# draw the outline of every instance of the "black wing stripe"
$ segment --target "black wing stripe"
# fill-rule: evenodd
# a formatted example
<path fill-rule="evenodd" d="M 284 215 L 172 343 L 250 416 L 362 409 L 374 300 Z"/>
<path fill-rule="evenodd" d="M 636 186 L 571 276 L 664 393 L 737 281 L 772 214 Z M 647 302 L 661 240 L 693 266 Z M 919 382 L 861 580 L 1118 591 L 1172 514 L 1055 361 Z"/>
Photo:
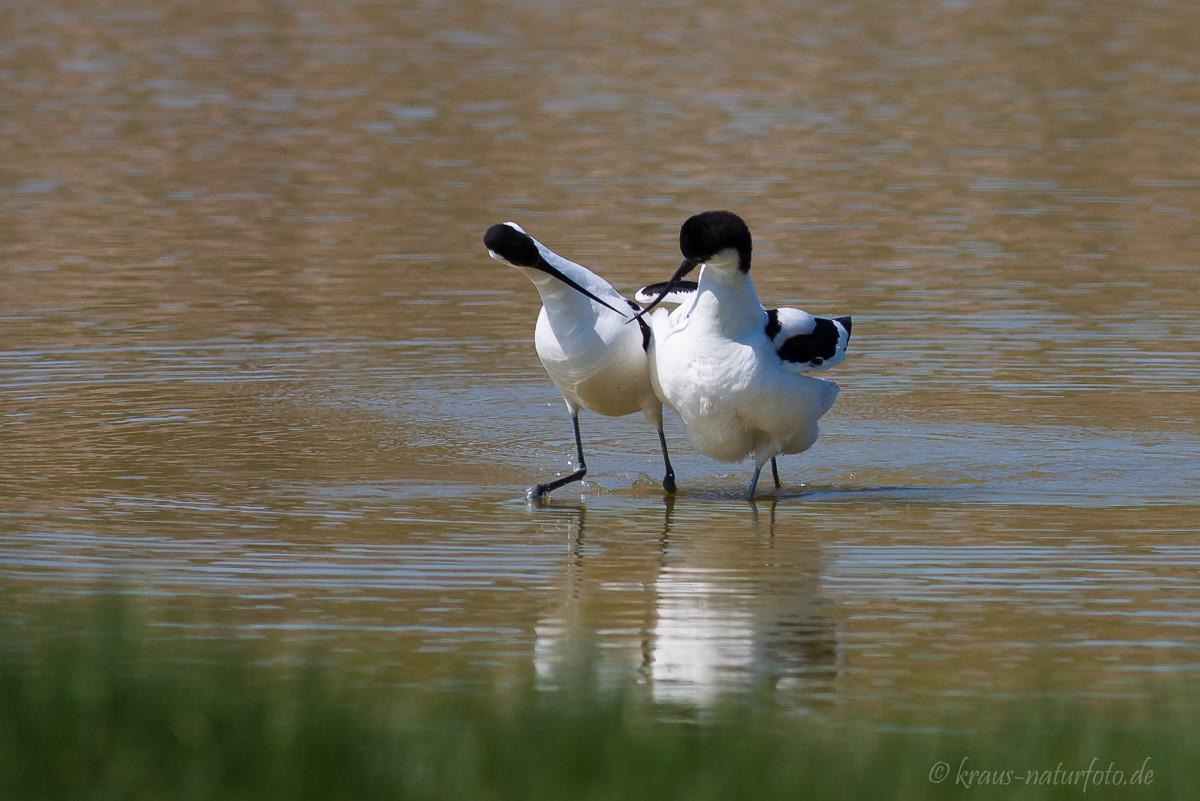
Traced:
<path fill-rule="evenodd" d="M 639 294 L 646 296 L 656 296 L 666 290 L 670 284 L 669 280 L 668 282 L 660 282 L 643 287 L 639 290 Z M 684 280 L 679 280 L 671 291 L 684 294 L 695 292 L 698 287 L 698 283 L 694 281 Z"/>
<path fill-rule="evenodd" d="M 819 359 L 818 364 L 835 355 L 839 338 L 839 330 L 832 320 L 821 318 L 815 318 L 815 327 L 812 333 L 790 337 L 777 347 L 777 351 L 781 359 L 788 362 L 807 363 Z M 768 336 L 771 324 L 768 323 Z"/>

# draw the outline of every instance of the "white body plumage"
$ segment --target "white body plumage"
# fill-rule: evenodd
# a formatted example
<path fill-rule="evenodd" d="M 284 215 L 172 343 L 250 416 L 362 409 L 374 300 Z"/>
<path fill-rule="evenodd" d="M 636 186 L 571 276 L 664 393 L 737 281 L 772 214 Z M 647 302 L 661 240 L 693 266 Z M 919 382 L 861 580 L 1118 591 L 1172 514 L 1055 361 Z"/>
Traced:
<path fill-rule="evenodd" d="M 649 351 L 652 378 L 657 395 L 683 419 L 689 440 L 701 452 L 720 461 L 733 462 L 752 456 L 757 466 L 749 489 L 752 498 L 761 468 L 778 455 L 804 452 L 818 440 L 818 419 L 832 407 L 840 388 L 832 382 L 799 373 L 842 360 L 849 339 L 850 319 L 821 320 L 798 310 L 765 310 L 750 278 L 750 234 L 742 219 L 728 212 L 707 212 L 689 219 L 681 230 L 681 247 L 686 259 L 670 282 L 658 294 L 669 298 L 683 275 L 698 264 L 702 268 L 694 291 L 673 293 L 682 304 L 673 311 L 657 310 L 650 317 L 653 334 Z"/>
<path fill-rule="evenodd" d="M 558 255 L 524 232 L 515 222 L 492 226 L 484 240 L 492 257 L 524 272 L 538 290 L 542 303 L 535 329 L 535 349 L 550 378 L 562 394 L 574 422 L 580 467 L 575 478 L 581 478 L 586 471 L 578 430 L 578 413 L 583 408 L 607 416 L 620 416 L 640 411 L 658 431 L 667 471 L 663 486 L 672 492 L 675 485 L 663 434 L 662 404 L 653 389 L 647 353 L 649 329 L 630 321 L 638 307 L 619 294 L 608 282 L 586 268 Z M 560 485 L 553 483 L 532 488 L 530 499 L 536 499 Z"/>
<path fill-rule="evenodd" d="M 684 421 L 689 439 L 700 452 L 727 463 L 753 456 L 759 469 L 775 456 L 806 451 L 818 438 L 817 420 L 832 407 L 839 391 L 836 383 L 796 373 L 778 357 L 775 342 L 766 336 L 767 312 L 762 307 L 748 275 L 710 262 L 702 270 L 697 292 L 675 311 L 657 310 L 651 317 L 652 337 L 650 349 L 651 370 L 656 392 Z"/>

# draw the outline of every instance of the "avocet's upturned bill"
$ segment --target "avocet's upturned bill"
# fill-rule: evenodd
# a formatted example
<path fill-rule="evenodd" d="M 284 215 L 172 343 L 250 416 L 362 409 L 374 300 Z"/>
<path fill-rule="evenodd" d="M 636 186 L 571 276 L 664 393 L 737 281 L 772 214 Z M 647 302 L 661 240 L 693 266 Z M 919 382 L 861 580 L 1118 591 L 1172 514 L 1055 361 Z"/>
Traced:
<path fill-rule="evenodd" d="M 753 498 L 762 467 L 778 455 L 803 452 L 814 444 L 818 436 L 817 420 L 832 407 L 839 390 L 835 383 L 799 373 L 829 367 L 843 360 L 851 329 L 851 318 L 821 319 L 795 309 L 766 310 L 760 303 L 750 276 L 752 243 L 749 229 L 741 218 L 729 211 L 710 211 L 689 218 L 681 227 L 680 246 L 685 259 L 670 281 L 643 290 L 642 296 L 652 293 L 658 297 L 637 315 L 639 319 L 665 298 L 682 304 L 671 312 L 661 309 L 650 316 L 653 335 L 649 351 L 652 377 L 658 396 L 683 418 L 689 439 L 698 450 L 715 459 L 732 462 L 752 456 L 757 464 L 748 494 Z M 680 279 L 698 265 L 702 269 L 694 289 Z"/>
<path fill-rule="evenodd" d="M 640 318 L 637 325 L 627 325 L 641 307 L 622 296 L 606 281 L 585 268 L 558 255 L 524 232 L 515 222 L 492 225 L 483 238 L 491 257 L 518 269 L 531 280 L 539 292 L 543 304 L 535 328 L 535 349 L 546 371 L 563 396 L 572 419 L 577 455 L 575 472 L 529 489 L 528 499 L 538 503 L 548 493 L 568 483 L 582 479 L 587 471 L 581 440 L 578 416 L 582 408 L 607 416 L 620 416 L 641 411 L 657 430 L 665 466 L 664 489 L 674 493 L 676 486 L 663 429 L 662 404 L 653 390 L 647 353 L 651 330 Z"/>

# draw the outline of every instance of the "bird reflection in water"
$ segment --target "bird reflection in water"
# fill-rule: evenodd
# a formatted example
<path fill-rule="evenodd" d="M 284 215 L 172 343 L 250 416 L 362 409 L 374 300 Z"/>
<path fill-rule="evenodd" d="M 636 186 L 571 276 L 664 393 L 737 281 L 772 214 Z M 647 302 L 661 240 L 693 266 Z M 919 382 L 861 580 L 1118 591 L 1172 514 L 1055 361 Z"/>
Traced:
<path fill-rule="evenodd" d="M 674 497 L 667 497 L 658 536 L 644 537 L 635 529 L 627 535 L 612 535 L 613 526 L 605 524 L 603 541 L 590 541 L 587 535 L 587 507 L 555 510 L 554 532 L 559 533 L 565 516 L 568 550 L 562 571 L 550 588 L 549 607 L 535 625 L 534 662 L 539 681 L 548 686 L 582 679 L 608 689 L 627 687 L 632 679 L 658 700 L 708 707 L 730 693 L 763 691 L 792 696 L 802 705 L 807 697 L 827 696 L 836 689 L 839 667 L 839 637 L 834 621 L 823 612 L 820 576 L 820 549 L 817 541 L 776 522 L 776 503 L 751 505 L 749 518 L 742 507 L 716 514 L 684 509 Z"/>

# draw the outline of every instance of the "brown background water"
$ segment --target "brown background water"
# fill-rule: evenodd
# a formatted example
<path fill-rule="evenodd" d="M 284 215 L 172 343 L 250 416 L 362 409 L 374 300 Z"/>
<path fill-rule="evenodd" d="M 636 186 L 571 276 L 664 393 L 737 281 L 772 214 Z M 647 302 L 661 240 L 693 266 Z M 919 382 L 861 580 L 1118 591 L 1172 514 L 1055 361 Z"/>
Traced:
<path fill-rule="evenodd" d="M 8 2 L 0 11 L 0 597 L 4 615 L 40 627 L 72 627 L 80 600 L 120 585 L 169 636 L 193 636 L 196 608 L 284 656 L 317 644 L 369 675 L 428 688 L 525 668 L 551 682 L 583 653 L 615 684 L 642 682 L 658 697 L 706 702 L 727 691 L 765 687 L 791 706 L 860 698 L 890 709 L 986 692 L 1119 691 L 1200 666 L 1200 347 L 1200 8 L 1194 2 L 853 1 L 827 3 L 275 2 L 130 2 Z M 677 227 L 687 215 L 716 206 L 741 212 L 756 236 L 755 280 L 766 303 L 855 316 L 851 359 L 829 374 L 843 389 L 814 450 L 782 461 L 785 490 L 752 506 L 741 499 L 751 471 L 690 453 L 677 418 L 667 422 L 682 491 L 672 503 L 659 491 L 657 441 L 642 419 L 582 417 L 590 480 L 539 510 L 524 506 L 523 488 L 568 468 L 570 421 L 532 351 L 537 294 L 523 277 L 487 258 L 480 237 L 490 224 L 512 218 L 556 251 L 596 269 L 624 291 L 665 278 L 678 262 Z"/>

